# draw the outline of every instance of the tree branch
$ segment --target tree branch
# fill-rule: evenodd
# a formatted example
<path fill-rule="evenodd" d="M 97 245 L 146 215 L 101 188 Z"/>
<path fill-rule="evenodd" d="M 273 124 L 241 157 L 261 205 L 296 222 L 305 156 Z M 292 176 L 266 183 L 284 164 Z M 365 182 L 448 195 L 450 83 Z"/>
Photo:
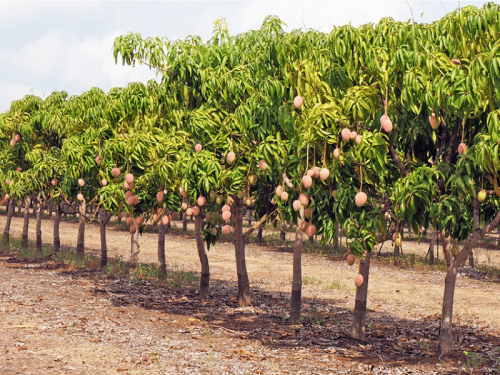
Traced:
<path fill-rule="evenodd" d="M 257 223 L 247 230 L 243 236 L 243 241 L 246 242 L 251 234 L 252 233 L 260 227 L 269 217 L 274 211 L 270 213 L 269 212 L 262 216 L 261 218 Z"/>
<path fill-rule="evenodd" d="M 408 176 L 408 172 L 405 167 L 401 161 L 394 148 L 392 145 L 389 145 L 389 149 L 397 165 L 404 176 L 406 177 Z"/>

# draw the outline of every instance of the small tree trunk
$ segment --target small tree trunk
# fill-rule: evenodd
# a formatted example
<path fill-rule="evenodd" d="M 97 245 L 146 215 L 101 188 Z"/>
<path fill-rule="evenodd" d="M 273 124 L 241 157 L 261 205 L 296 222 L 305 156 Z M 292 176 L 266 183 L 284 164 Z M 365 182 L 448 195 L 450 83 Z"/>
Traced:
<path fill-rule="evenodd" d="M 242 200 L 236 197 L 235 198 L 236 205 L 235 226 L 235 254 L 237 271 L 238 281 L 238 299 L 240 307 L 244 307 L 249 306 L 251 302 L 249 282 L 246 265 L 245 254 L 245 244 L 243 238 L 243 207 Z"/>
<path fill-rule="evenodd" d="M 475 265 L 474 254 L 472 250 L 469 255 L 469 265 L 471 268 L 475 268 Z"/>
<path fill-rule="evenodd" d="M 210 278 L 209 263 L 207 254 L 205 248 L 202 231 L 202 217 L 201 213 L 195 217 L 195 234 L 198 253 L 200 259 L 201 267 L 200 293 L 200 297 L 203 298 L 209 293 L 209 284 Z"/>
<path fill-rule="evenodd" d="M 162 224 L 164 223 L 160 220 L 159 224 L 158 247 L 158 260 L 159 276 L 163 278 L 165 278 L 167 274 L 166 268 L 165 245 L 166 226 Z"/>
<path fill-rule="evenodd" d="M 258 229 L 257 237 L 257 241 L 260 242 L 262 242 L 263 229 L 263 225 L 260 225 Z"/>
<path fill-rule="evenodd" d="M 101 249 L 100 270 L 104 269 L 107 265 L 108 260 L 107 251 L 106 228 L 106 226 L 111 216 L 103 208 L 99 208 L 98 214 L 99 218 L 100 235 L 101 245 Z"/>
<path fill-rule="evenodd" d="M 62 214 L 61 204 L 59 201 L 56 205 L 54 225 L 53 234 L 54 239 L 53 240 L 54 243 L 53 248 L 54 253 L 56 253 L 60 252 L 60 238 L 59 231 Z"/>
<path fill-rule="evenodd" d="M 280 233 L 280 238 L 282 242 L 283 240 L 283 243 L 286 239 L 286 226 L 285 222 L 282 222 L 281 224 Z"/>
<path fill-rule="evenodd" d="M 182 217 L 183 223 L 183 232 L 186 232 L 187 230 L 187 225 L 188 221 L 187 220 L 187 216 L 184 211 L 183 215 L 183 219 Z"/>
<path fill-rule="evenodd" d="M 41 228 L 42 220 L 41 196 L 39 195 L 36 201 L 36 248 L 38 251 L 42 251 L 42 232 Z"/>
<path fill-rule="evenodd" d="M 10 249 L 10 229 L 12 218 L 14 214 L 15 203 L 15 199 L 11 198 L 9 202 L 7 214 L 7 218 L 3 234 L 3 245 L 5 249 Z"/>
<path fill-rule="evenodd" d="M 500 229 L 499 227 L 498 233 L 497 248 L 498 249 L 500 249 Z"/>
<path fill-rule="evenodd" d="M 79 214 L 79 219 L 78 232 L 76 252 L 77 252 L 77 259 L 81 261 L 84 259 L 84 250 L 85 228 L 85 221 L 86 203 L 84 198 L 80 203 L 78 212 Z"/>
<path fill-rule="evenodd" d="M 23 225 L 22 240 L 22 244 L 21 245 L 22 249 L 27 249 L 28 245 L 29 231 L 29 217 L 31 201 L 31 197 L 29 195 L 26 199 L 26 200 Z"/>
<path fill-rule="evenodd" d="M 434 250 L 435 240 L 435 236 L 434 229 L 431 233 L 431 244 L 429 250 L 429 261 L 431 265 L 434 264 Z"/>
<path fill-rule="evenodd" d="M 452 322 L 454 298 L 454 294 L 458 269 L 458 264 L 454 262 L 448 267 L 445 282 L 445 287 L 443 300 L 441 324 L 439 340 L 440 350 L 443 353 L 450 353 L 452 349 Z"/>
<path fill-rule="evenodd" d="M 301 217 L 296 228 L 296 234 L 293 252 L 293 269 L 292 290 L 291 301 L 290 320 L 292 324 L 299 324 L 301 319 L 301 296 L 302 280 L 301 263 L 301 259 L 303 244 L 303 234 L 300 225 L 303 219 L 303 212 L 304 210 L 302 206 L 300 210 Z"/>
<path fill-rule="evenodd" d="M 371 253 L 365 250 L 365 259 L 360 260 L 359 268 L 359 272 L 363 277 L 363 284 L 356 289 L 355 305 L 353 313 L 353 319 L 351 333 L 351 337 L 362 340 L 364 340 L 365 336 L 366 307 L 367 305 L 367 296 L 369 276 L 370 261 Z"/>
<path fill-rule="evenodd" d="M 250 227 L 252 224 L 252 212 L 249 208 L 248 213 L 248 221 Z"/>
<path fill-rule="evenodd" d="M 137 225 L 134 220 L 134 224 L 133 224 L 136 228 L 135 234 L 131 234 L 131 256 L 130 261 L 131 269 L 136 270 L 138 265 L 138 258 L 140 250 L 139 241 L 139 230 L 138 225 Z"/>
<path fill-rule="evenodd" d="M 120 225 L 122 221 L 122 216 L 120 212 L 117 217 L 117 223 Z"/>

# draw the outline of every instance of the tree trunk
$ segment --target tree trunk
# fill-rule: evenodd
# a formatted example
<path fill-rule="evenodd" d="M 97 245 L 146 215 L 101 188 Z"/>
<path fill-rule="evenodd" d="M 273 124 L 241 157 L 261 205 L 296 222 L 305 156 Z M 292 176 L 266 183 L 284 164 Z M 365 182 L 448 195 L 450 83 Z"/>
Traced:
<path fill-rule="evenodd" d="M 473 268 L 475 267 L 474 254 L 472 250 L 469 255 L 469 265 L 472 269 Z"/>
<path fill-rule="evenodd" d="M 454 294 L 456 282 L 456 278 L 459 266 L 456 262 L 452 262 L 452 264 L 448 267 L 445 282 L 445 286 L 442 310 L 441 326 L 439 340 L 440 349 L 441 353 L 447 354 L 451 352 L 453 340 L 452 339 L 452 320 L 453 312 Z"/>
<path fill-rule="evenodd" d="M 9 202 L 7 214 L 7 218 L 3 234 L 3 245 L 4 249 L 10 249 L 10 229 L 12 218 L 14 214 L 15 204 L 15 199 L 11 198 Z"/>
<path fill-rule="evenodd" d="M 429 261 L 431 265 L 434 264 L 434 253 L 435 237 L 436 235 L 434 230 L 432 230 L 431 235 L 431 244 L 429 250 Z"/>
<path fill-rule="evenodd" d="M 304 210 L 302 206 L 300 210 L 301 218 L 297 224 L 296 230 L 296 234 L 293 252 L 293 269 L 292 290 L 291 301 L 290 320 L 291 324 L 299 324 L 301 319 L 301 294 L 302 282 L 301 259 L 302 252 L 303 246 L 303 233 L 301 229 L 300 230 L 300 225 L 303 220 L 303 212 Z"/>
<path fill-rule="evenodd" d="M 98 215 L 99 219 L 100 235 L 101 245 L 101 249 L 100 270 L 104 269 L 107 265 L 108 260 L 107 253 L 106 227 L 107 223 L 108 223 L 111 216 L 107 213 L 105 209 L 99 207 Z"/>
<path fill-rule="evenodd" d="M 139 228 L 135 222 L 135 220 L 133 225 L 137 228 L 134 234 L 131 234 L 131 254 L 130 263 L 131 269 L 136 270 L 138 265 L 138 258 L 140 250 L 139 241 Z"/>
<path fill-rule="evenodd" d="M 187 216 L 184 211 L 183 215 L 183 219 L 182 217 L 183 223 L 183 232 L 186 232 L 187 230 L 187 225 L 188 221 L 187 220 Z"/>
<path fill-rule="evenodd" d="M 85 221 L 86 203 L 84 198 L 80 203 L 78 212 L 79 214 L 79 219 L 78 232 L 76 252 L 77 252 L 77 259 L 81 261 L 84 259 L 84 250 L 85 228 Z"/>
<path fill-rule="evenodd" d="M 365 326 L 366 314 L 367 298 L 369 275 L 370 261 L 371 253 L 365 250 L 365 259 L 360 260 L 359 268 L 359 272 L 363 277 L 363 284 L 356 289 L 355 305 L 353 313 L 353 319 L 351 333 L 351 337 L 357 339 L 364 340 L 365 336 Z"/>
<path fill-rule="evenodd" d="M 31 197 L 29 195 L 26 199 L 24 217 L 23 227 L 21 248 L 23 249 L 27 249 L 28 248 L 29 228 L 29 218 L 31 201 Z"/>
<path fill-rule="evenodd" d="M 263 225 L 260 225 L 258 229 L 257 237 L 257 241 L 260 242 L 262 242 L 263 229 Z"/>
<path fill-rule="evenodd" d="M 280 238 L 282 242 L 283 240 L 283 243 L 286 239 L 286 226 L 285 222 L 282 222 L 281 224 L 280 233 Z"/>
<path fill-rule="evenodd" d="M 250 227 L 252 224 L 252 211 L 249 209 L 247 210 L 248 214 L 248 221 Z"/>
<path fill-rule="evenodd" d="M 498 233 L 497 248 L 498 249 L 500 249 L 500 229 L 499 227 Z"/>
<path fill-rule="evenodd" d="M 236 205 L 235 226 L 235 253 L 238 282 L 238 296 L 239 306 L 244 307 L 249 306 L 251 302 L 250 293 L 249 280 L 247 272 L 245 256 L 245 244 L 243 238 L 243 207 L 242 200 L 236 197 L 235 198 Z"/>
<path fill-rule="evenodd" d="M 41 228 L 42 224 L 42 212 L 41 201 L 41 197 L 40 194 L 36 200 L 36 249 L 41 252 L 42 250 L 42 232 Z"/>
<path fill-rule="evenodd" d="M 159 224 L 158 247 L 158 266 L 159 274 L 160 278 L 165 278 L 167 274 L 166 268 L 165 245 L 166 226 L 162 224 L 164 223 L 160 220 Z"/>
<path fill-rule="evenodd" d="M 209 294 L 209 286 L 210 278 L 209 263 L 207 254 L 205 248 L 202 231 L 202 217 L 201 213 L 195 217 L 195 234 L 198 253 L 200 259 L 201 267 L 200 293 L 200 297 L 203 298 Z"/>
<path fill-rule="evenodd" d="M 59 231 L 62 214 L 61 204 L 59 201 L 56 205 L 55 209 L 56 213 L 54 223 L 53 235 L 54 239 L 53 240 L 54 244 L 53 245 L 53 249 L 54 253 L 59 253 L 60 251 L 60 238 Z"/>

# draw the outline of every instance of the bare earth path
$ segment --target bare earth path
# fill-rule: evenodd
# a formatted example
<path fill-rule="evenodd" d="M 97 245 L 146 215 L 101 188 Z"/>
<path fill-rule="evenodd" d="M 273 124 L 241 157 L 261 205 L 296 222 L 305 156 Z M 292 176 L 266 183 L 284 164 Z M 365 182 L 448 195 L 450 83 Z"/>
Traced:
<path fill-rule="evenodd" d="M 247 264 L 254 295 L 254 306 L 243 310 L 236 306 L 234 281 L 236 277 L 233 245 L 224 242 L 209 251 L 212 285 L 212 298 L 204 302 L 198 300 L 193 292 L 178 293 L 142 285 L 120 278 L 108 278 L 99 275 L 66 272 L 55 265 L 22 262 L 11 257 L 0 258 L 0 279 L 0 374 L 98 374 L 125 373 L 198 374 L 363 373 L 435 373 L 456 372 L 453 359 L 441 362 L 437 358 L 435 346 L 443 287 L 444 274 L 402 270 L 374 264 L 371 271 L 368 305 L 368 342 L 356 342 L 347 338 L 354 297 L 353 279 L 357 269 L 321 256 L 304 254 L 304 325 L 290 328 L 286 321 L 290 288 L 292 254 L 254 245 L 247 245 Z M 500 347 L 500 283 L 459 277 L 455 302 L 457 336 L 466 335 L 459 343 L 461 349 L 476 352 L 488 360 L 486 369 L 494 373 L 496 347 Z M 167 235 L 167 261 L 170 269 L 198 271 L 199 265 L 194 238 Z M 110 256 L 121 255 L 128 260 L 130 239 L 126 232 L 110 229 L 107 233 Z M 156 262 L 157 235 L 146 234 L 141 237 L 140 261 Z M 61 244 L 75 246 L 77 225 L 70 222 L 61 222 Z M 86 249 L 100 249 L 98 226 L 88 225 L 86 229 Z M 43 243 L 52 243 L 52 221 L 43 220 Z M 15 217 L 10 236 L 20 237 L 22 228 L 22 218 Z M 33 240 L 35 223 L 31 221 L 30 236 Z M 5 224 L 5 216 L 0 216 L 0 228 Z"/>

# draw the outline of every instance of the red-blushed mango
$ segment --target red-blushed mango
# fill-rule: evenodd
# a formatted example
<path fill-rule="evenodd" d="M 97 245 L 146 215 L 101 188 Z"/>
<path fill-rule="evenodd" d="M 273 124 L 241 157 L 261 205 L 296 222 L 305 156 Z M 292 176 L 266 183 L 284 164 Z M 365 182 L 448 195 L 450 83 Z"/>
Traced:
<path fill-rule="evenodd" d="M 201 211 L 200 212 L 200 207 L 198 206 L 193 206 L 192 209 L 192 214 L 195 216 L 199 216 L 199 215 Z"/>
<path fill-rule="evenodd" d="M 259 167 L 262 171 L 266 171 L 268 168 L 267 162 L 263 159 L 259 162 Z"/>
<path fill-rule="evenodd" d="M 139 225 L 141 225 L 143 221 L 143 217 L 142 216 L 138 216 L 135 220 L 135 222 Z"/>
<path fill-rule="evenodd" d="M 55 186 L 53 187 L 57 186 L 58 182 L 58 179 L 56 178 L 52 179 L 51 182 L 52 186 Z"/>
<path fill-rule="evenodd" d="M 314 175 L 314 171 L 311 169 L 309 169 L 306 173 L 308 176 L 313 177 Z"/>
<path fill-rule="evenodd" d="M 226 235 L 230 234 L 232 230 L 231 226 L 227 225 L 224 225 L 222 229 L 223 233 Z"/>
<path fill-rule="evenodd" d="M 350 140 L 350 136 L 351 132 L 348 128 L 343 128 L 341 132 L 341 136 L 343 141 L 348 141 Z"/>
<path fill-rule="evenodd" d="M 326 181 L 328 178 L 330 174 L 330 173 L 329 169 L 325 168 L 322 168 L 319 174 L 319 176 L 322 181 Z"/>
<path fill-rule="evenodd" d="M 311 187 L 312 185 L 312 178 L 310 176 L 306 175 L 304 175 L 302 179 L 303 186 L 307 189 Z"/>
<path fill-rule="evenodd" d="M 361 142 L 362 141 L 362 137 L 359 135 L 357 135 L 355 139 L 356 144 L 359 145 Z"/>
<path fill-rule="evenodd" d="M 156 225 L 158 223 L 160 219 L 160 214 L 159 216 L 156 212 L 154 215 L 153 213 L 153 221 Z"/>
<path fill-rule="evenodd" d="M 179 188 L 179 192 L 182 197 L 184 198 L 186 197 L 186 193 L 184 188 L 181 186 Z"/>
<path fill-rule="evenodd" d="M 367 194 L 363 192 L 358 192 L 355 197 L 355 203 L 357 207 L 361 207 L 366 203 L 367 199 Z"/>
<path fill-rule="evenodd" d="M 197 204 L 200 208 L 201 207 L 205 206 L 207 200 L 206 199 L 204 196 L 200 196 L 200 198 L 199 196 L 197 200 Z"/>
<path fill-rule="evenodd" d="M 278 185 L 275 191 L 275 193 L 277 196 L 281 196 L 281 195 L 283 191 L 282 186 L 280 185 Z"/>
<path fill-rule="evenodd" d="M 437 130 L 439 126 L 439 119 L 437 118 L 436 117 L 435 113 L 432 113 L 430 117 L 429 115 L 429 120 L 431 127 L 435 130 Z"/>
<path fill-rule="evenodd" d="M 382 127 L 385 132 L 390 133 L 393 129 L 393 124 L 389 117 L 385 115 L 384 114 L 381 118 L 381 123 Z"/>
<path fill-rule="evenodd" d="M 77 193 L 77 198 L 79 201 L 83 201 L 84 200 L 84 196 L 80 193 L 78 195 Z"/>
<path fill-rule="evenodd" d="M 156 198 L 159 203 L 162 203 L 164 199 L 164 195 L 163 191 L 161 191 L 157 193 Z"/>
<path fill-rule="evenodd" d="M 125 179 L 128 184 L 132 184 L 134 181 L 134 175 L 130 173 L 128 173 L 127 175 L 126 173 Z"/>
<path fill-rule="evenodd" d="M 130 217 L 127 217 L 125 221 L 126 223 L 129 227 L 133 225 L 134 224 L 134 220 L 133 217 L 129 216 Z"/>
<path fill-rule="evenodd" d="M 14 147 L 16 143 L 17 142 L 13 139 L 11 139 L 10 144 L 13 148 Z"/>
<path fill-rule="evenodd" d="M 99 165 L 100 164 L 102 160 L 100 156 L 97 156 L 95 159 L 96 163 Z"/>
<path fill-rule="evenodd" d="M 134 195 L 133 192 L 129 191 L 128 190 L 125 194 L 125 196 L 126 200 L 127 200 Z"/>
<path fill-rule="evenodd" d="M 225 222 L 226 221 L 230 220 L 231 216 L 231 212 L 229 211 L 224 211 L 222 214 L 222 218 Z"/>
<path fill-rule="evenodd" d="M 186 211 L 188 207 L 188 204 L 185 202 L 184 201 L 181 205 L 181 210 Z"/>
<path fill-rule="evenodd" d="M 137 230 L 135 225 L 131 225 L 133 226 L 130 226 L 130 234 L 132 234 L 132 235 L 136 233 Z"/>
<path fill-rule="evenodd" d="M 355 258 L 353 254 L 349 254 L 347 257 L 347 262 L 349 266 L 352 266 L 354 264 L 355 260 Z"/>
<path fill-rule="evenodd" d="M 85 185 L 85 181 L 83 179 L 79 179 L 78 181 L 78 185 L 81 187 L 83 187 Z"/>
<path fill-rule="evenodd" d="M 362 285 L 364 280 L 362 275 L 361 274 L 357 274 L 355 277 L 355 286 L 359 288 Z"/>
<path fill-rule="evenodd" d="M 303 232 L 305 232 L 309 224 L 309 223 L 304 220 L 303 220 L 300 225 L 300 230 Z"/>
<path fill-rule="evenodd" d="M 336 148 L 333 153 L 334 158 L 338 159 L 339 158 L 341 154 L 341 150 L 338 148 Z"/>
<path fill-rule="evenodd" d="M 288 194 L 286 191 L 284 191 L 282 192 L 280 197 L 282 202 L 285 202 L 288 198 L 289 195 Z"/>
<path fill-rule="evenodd" d="M 115 178 L 119 176 L 121 172 L 119 168 L 115 167 L 112 170 L 112 174 Z"/>
<path fill-rule="evenodd" d="M 186 211 L 186 215 L 188 216 L 192 216 L 193 214 L 193 212 L 192 208 L 187 208 Z"/>
<path fill-rule="evenodd" d="M 307 228 L 305 234 L 309 237 L 313 237 L 316 233 L 316 228 L 314 224 L 310 224 Z"/>
<path fill-rule="evenodd" d="M 236 154 L 234 152 L 230 151 L 227 155 L 227 159 L 228 163 L 233 163 L 236 157 Z"/>
<path fill-rule="evenodd" d="M 230 206 L 226 204 L 226 206 L 225 204 L 222 208 L 222 212 L 225 212 L 230 211 Z"/>
<path fill-rule="evenodd" d="M 309 199 L 307 195 L 303 193 L 302 192 L 299 196 L 299 200 L 302 206 L 307 207 L 309 203 Z"/>
<path fill-rule="evenodd" d="M 195 145 L 195 152 L 200 152 L 202 149 L 202 145 L 198 143 Z"/>
<path fill-rule="evenodd" d="M 170 220 L 168 216 L 166 215 L 164 215 L 161 220 L 163 225 L 166 226 L 169 224 Z"/>
<path fill-rule="evenodd" d="M 10 179 L 6 179 L 6 185 L 10 185 L 11 181 Z"/>
<path fill-rule="evenodd" d="M 20 140 L 21 139 L 19 134 L 16 134 L 14 137 L 15 142 L 19 142 Z"/>
<path fill-rule="evenodd" d="M 320 175 L 320 171 L 319 167 L 315 166 L 312 169 L 313 173 L 313 177 L 318 178 Z"/>
<path fill-rule="evenodd" d="M 350 134 L 350 138 L 351 140 L 356 138 L 357 134 L 358 135 L 356 131 L 351 131 Z"/>
<path fill-rule="evenodd" d="M 293 101 L 293 105 L 295 109 L 299 109 L 303 104 L 303 98 L 300 96 L 296 96 Z"/>
<path fill-rule="evenodd" d="M 102 179 L 101 182 L 101 183 L 103 186 L 107 186 L 107 180 L 106 179 Z"/>
<path fill-rule="evenodd" d="M 123 186 L 125 190 L 130 190 L 130 184 L 129 186 L 128 182 L 125 181 Z"/>
<path fill-rule="evenodd" d="M 311 219 L 312 217 L 313 210 L 310 208 L 306 208 L 304 211 L 304 217 L 308 218 L 306 219 Z"/>
<path fill-rule="evenodd" d="M 465 154 L 467 150 L 467 145 L 463 142 L 459 144 L 458 149 L 458 153 L 461 154 Z"/>
<path fill-rule="evenodd" d="M 299 211 L 302 206 L 300 201 L 299 200 L 295 200 L 292 205 L 295 212 Z"/>

